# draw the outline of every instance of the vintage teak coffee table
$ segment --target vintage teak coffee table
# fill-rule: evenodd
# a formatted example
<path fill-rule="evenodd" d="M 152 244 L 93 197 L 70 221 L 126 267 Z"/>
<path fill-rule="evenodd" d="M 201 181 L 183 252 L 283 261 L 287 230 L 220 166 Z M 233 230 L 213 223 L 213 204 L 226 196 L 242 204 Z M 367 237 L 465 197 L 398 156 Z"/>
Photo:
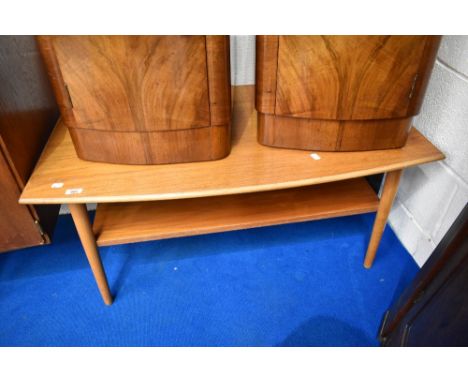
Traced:
<path fill-rule="evenodd" d="M 366 269 L 372 265 L 398 185 L 402 170 L 408 167 L 443 159 L 444 155 L 413 127 L 407 144 L 401 149 L 354 152 L 316 152 L 273 148 L 260 145 L 257 141 L 257 117 L 254 105 L 254 86 L 233 87 L 234 100 L 232 132 L 232 153 L 227 157 L 219 161 L 162 165 L 124 165 L 100 163 L 80 160 L 77 156 L 69 134 L 62 122 L 58 123 L 33 173 L 20 198 L 21 204 L 68 204 L 81 241 L 103 299 L 107 305 L 113 302 L 97 247 L 102 246 L 241 229 L 364 213 L 378 211 L 364 262 Z M 379 173 L 387 173 L 380 200 L 363 177 Z M 94 224 L 90 222 L 85 203 L 98 203 Z"/>

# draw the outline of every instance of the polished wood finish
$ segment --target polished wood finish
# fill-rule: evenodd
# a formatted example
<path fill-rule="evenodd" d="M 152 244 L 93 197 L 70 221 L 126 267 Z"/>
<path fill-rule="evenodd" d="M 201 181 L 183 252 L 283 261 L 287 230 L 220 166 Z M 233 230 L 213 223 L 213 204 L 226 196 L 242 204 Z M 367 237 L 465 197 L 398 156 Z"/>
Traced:
<path fill-rule="evenodd" d="M 102 265 L 92 228 L 86 207 L 84 204 L 69 204 L 69 208 L 77 231 L 87 257 L 95 279 L 102 297 L 106 305 L 111 305 L 113 301 L 109 288 L 106 275 Z"/>
<path fill-rule="evenodd" d="M 356 179 L 313 186 L 257 193 L 166 201 L 130 203 L 99 204 L 93 226 L 98 245 L 109 245 L 218 232 L 321 219 L 376 211 L 378 206 L 378 198 L 363 177 Z"/>
<path fill-rule="evenodd" d="M 257 109 L 259 113 L 259 142 L 270 146 L 331 151 L 346 151 L 397 148 L 404 146 L 410 129 L 412 116 L 418 113 L 440 40 L 439 36 L 257 36 Z"/>
<path fill-rule="evenodd" d="M 275 112 L 280 115 L 318 119 L 349 120 L 363 120 L 407 117 L 407 110 L 410 100 L 410 95 L 420 64 L 420 60 L 429 36 L 280 36 L 279 40 L 276 107 Z"/>
<path fill-rule="evenodd" d="M 38 39 L 61 110 L 64 122 L 68 127 L 79 157 L 86 160 L 130 164 L 156 164 L 212 160 L 222 158 L 229 154 L 230 102 L 229 42 L 226 36 L 42 36 Z"/>
<path fill-rule="evenodd" d="M 259 113 L 266 114 L 275 114 L 277 87 L 278 52 L 279 36 L 257 36 L 256 41 L 256 108 Z"/>
<path fill-rule="evenodd" d="M 411 125 L 412 118 L 402 118 L 362 121 L 363 120 L 349 121 L 321 120 L 285 117 L 258 113 L 258 138 L 261 143 L 269 146 L 307 150 L 328 151 L 357 151 L 362 150 L 362 141 L 366 142 L 371 145 L 373 150 L 395 148 L 401 147 L 406 143 Z"/>
<path fill-rule="evenodd" d="M 379 335 L 383 346 L 468 346 L 468 295 L 465 291 L 468 283 L 468 204 L 462 211 L 412 282 L 384 315 Z"/>
<path fill-rule="evenodd" d="M 403 170 L 395 170 L 387 173 L 384 183 L 381 197 L 370 240 L 365 257 L 364 266 L 369 269 L 372 266 L 386 223 L 395 197 L 398 189 L 399 181 Z"/>
<path fill-rule="evenodd" d="M 32 176 L 21 196 L 20 203 L 89 203 L 164 200 L 266 191 L 311 185 L 360 177 L 394 170 L 443 159 L 444 155 L 415 129 L 411 132 L 407 145 L 401 149 L 366 152 L 353 152 L 343 153 L 321 152 L 319 160 L 313 160 L 308 152 L 265 147 L 256 142 L 257 115 L 254 109 L 254 86 L 243 86 L 234 88 L 233 145 L 231 155 L 220 161 L 169 165 L 139 166 L 117 165 L 84 161 L 77 157 L 68 132 L 63 123 L 59 123 L 54 131 Z M 50 188 L 53 182 L 64 182 L 64 188 Z M 67 189 L 81 189 L 81 193 L 65 194 Z"/>
<path fill-rule="evenodd" d="M 20 206 L 17 201 L 58 118 L 58 109 L 33 36 L 0 36 L 0 196 L 0 252 L 48 243 L 58 214 L 59 206 Z"/>

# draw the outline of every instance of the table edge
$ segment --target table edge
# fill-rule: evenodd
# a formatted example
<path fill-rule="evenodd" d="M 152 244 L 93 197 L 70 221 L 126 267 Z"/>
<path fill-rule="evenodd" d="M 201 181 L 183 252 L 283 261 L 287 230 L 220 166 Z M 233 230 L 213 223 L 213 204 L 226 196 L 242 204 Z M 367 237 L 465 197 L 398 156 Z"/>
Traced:
<path fill-rule="evenodd" d="M 133 195 L 99 196 L 84 196 L 76 195 L 63 197 L 39 198 L 24 196 L 28 192 L 23 191 L 19 199 L 19 204 L 69 204 L 102 203 L 141 202 L 148 201 L 170 200 L 227 195 L 269 191 L 328 183 L 383 173 L 406 168 L 445 159 L 445 155 L 440 151 L 435 155 L 399 164 L 388 165 L 372 168 L 368 170 L 362 170 L 327 176 L 322 176 L 318 178 L 309 178 L 284 182 L 226 188 L 181 192 L 177 192 L 157 194 Z"/>

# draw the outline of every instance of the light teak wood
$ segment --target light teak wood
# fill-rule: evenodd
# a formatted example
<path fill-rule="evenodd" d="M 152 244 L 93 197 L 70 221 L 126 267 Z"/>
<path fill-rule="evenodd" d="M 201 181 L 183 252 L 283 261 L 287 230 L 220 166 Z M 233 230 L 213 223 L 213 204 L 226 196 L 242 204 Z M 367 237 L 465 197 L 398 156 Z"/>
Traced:
<path fill-rule="evenodd" d="M 374 192 L 363 178 L 314 186 L 258 193 L 166 201 L 130 203 L 99 204 L 93 226 L 98 245 L 110 245 L 175 237 L 195 235 L 241 229 L 321 219 L 377 211 L 378 200 Z"/>
<path fill-rule="evenodd" d="M 85 204 L 69 204 L 69 208 L 75 225 L 80 239 L 92 270 L 95 279 L 102 297 L 106 305 L 111 305 L 113 301 L 109 288 L 106 275 L 104 271 L 94 235 Z"/>
<path fill-rule="evenodd" d="M 371 150 L 403 147 L 406 141 L 413 116 L 418 113 L 440 40 L 439 36 L 257 36 L 257 108 L 259 112 L 259 142 L 271 146 L 301 149 L 336 151 Z"/>
<path fill-rule="evenodd" d="M 229 40 L 226 36 L 42 36 L 38 39 L 65 123 L 69 129 L 79 157 L 86 160 L 116 163 L 142 164 L 173 163 L 219 159 L 229 154 L 230 102 Z"/>
<path fill-rule="evenodd" d="M 372 266 L 386 223 L 395 197 L 398 189 L 399 181 L 403 170 L 395 170 L 397 171 L 387 172 L 379 205 L 373 228 L 364 263 L 365 268 L 369 268 Z"/>
<path fill-rule="evenodd" d="M 184 164 L 143 166 L 115 165 L 83 161 L 77 158 L 70 136 L 62 123 L 58 124 L 31 178 L 21 196 L 20 203 L 68 203 L 84 247 L 104 299 L 108 304 L 112 301 L 85 206 L 79 203 L 147 202 L 98 206 L 94 229 L 101 245 L 205 233 L 306 220 L 371 211 L 377 209 L 377 199 L 361 177 L 384 172 L 389 172 L 383 191 L 365 265 L 371 266 L 396 190 L 401 169 L 415 165 L 443 159 L 444 155 L 415 129 L 411 132 L 407 144 L 402 149 L 346 153 L 320 153 L 320 160 L 313 160 L 307 152 L 269 148 L 256 143 L 257 116 L 254 109 L 254 87 L 239 87 L 234 90 L 233 150 L 230 156 L 220 161 Z M 63 188 L 51 188 L 54 182 L 64 183 Z M 314 187 L 297 188 L 311 185 L 322 185 Z M 261 191 L 271 192 L 255 194 Z M 169 199 L 187 199 L 182 201 Z"/>
<path fill-rule="evenodd" d="M 254 86 L 244 86 L 234 88 L 233 145 L 231 155 L 219 161 L 165 165 L 119 165 L 82 161 L 77 157 L 67 129 L 62 122 L 58 124 L 31 178 L 21 196 L 20 203 L 52 204 L 57 203 L 87 203 L 144 201 L 191 198 L 274 190 L 325 183 L 376 174 L 443 159 L 444 155 L 414 128 L 411 133 L 407 143 L 402 149 L 344 153 L 320 152 L 320 160 L 312 160 L 309 152 L 271 148 L 259 145 L 256 138 L 257 116 L 254 107 Z M 64 182 L 63 188 L 50 188 L 53 182 Z M 66 195 L 66 189 L 80 189 L 80 193 Z"/>

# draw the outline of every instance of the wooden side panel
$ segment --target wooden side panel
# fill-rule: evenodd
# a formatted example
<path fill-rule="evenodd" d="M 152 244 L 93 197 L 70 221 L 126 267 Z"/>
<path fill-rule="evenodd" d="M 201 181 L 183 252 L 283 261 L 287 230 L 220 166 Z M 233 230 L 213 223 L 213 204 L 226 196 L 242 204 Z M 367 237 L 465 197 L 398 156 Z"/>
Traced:
<path fill-rule="evenodd" d="M 185 129 L 210 126 L 210 121 L 205 36 L 52 36 L 39 38 L 40 43 L 44 45 L 42 50 L 48 62 L 58 99 L 65 98 L 60 102 L 62 109 L 72 108 L 73 118 L 65 118 L 66 122 L 70 127 L 117 131 L 153 131 Z M 68 109 L 63 115 L 67 117 Z"/>
<path fill-rule="evenodd" d="M 279 36 L 278 77 L 275 114 L 279 115 L 319 119 L 356 120 L 398 118 L 407 117 L 411 98 L 419 98 L 423 94 L 416 94 L 416 84 L 420 76 L 421 63 L 429 36 Z"/>
<path fill-rule="evenodd" d="M 206 47 L 208 78 L 211 126 L 209 140 L 197 140 L 197 143 L 190 146 L 190 150 L 201 150 L 205 152 L 197 156 L 206 161 L 206 152 L 211 152 L 210 160 L 222 158 L 229 154 L 231 147 L 231 92 L 230 69 L 230 41 L 228 36 L 206 36 Z M 195 145 L 200 146 L 195 149 Z"/>
<path fill-rule="evenodd" d="M 381 326 L 379 336 L 383 346 L 468 346 L 468 295 L 465 291 L 468 280 L 468 204 L 462 211 L 412 282 L 386 312 Z"/>
<path fill-rule="evenodd" d="M 231 109 L 230 69 L 230 45 L 228 36 L 206 36 L 206 50 L 208 75 L 209 95 L 210 106 L 211 126 L 230 125 Z"/>
<path fill-rule="evenodd" d="M 20 196 L 20 190 L 13 174 L 1 149 L 0 150 L 0 243 L 0 252 L 37 245 L 44 244 L 44 241 L 37 228 L 28 206 L 18 204 L 18 200 Z"/>
<path fill-rule="evenodd" d="M 69 129 L 76 147 L 86 147 L 85 151 L 79 148 L 77 152 L 90 161 L 115 163 L 138 164 L 147 164 L 156 163 L 160 164 L 175 163 L 182 161 L 191 162 L 221 159 L 229 153 L 230 146 L 229 137 L 229 125 L 182 130 L 143 132 L 130 132 L 104 131 L 89 129 Z"/>
<path fill-rule="evenodd" d="M 256 109 L 262 113 L 275 114 L 275 107 L 277 87 L 278 46 L 279 36 L 257 36 L 256 41 Z"/>
<path fill-rule="evenodd" d="M 49 206 L 19 206 L 18 201 L 20 192 L 24 187 L 59 116 L 59 112 L 34 36 L 0 36 L 0 160 L 2 161 L 0 175 L 0 252 L 49 242 L 59 211 L 59 205 Z M 44 232 L 43 238 L 39 233 L 35 220 L 39 222 Z"/>
<path fill-rule="evenodd" d="M 421 107 L 429 80 L 436 58 L 438 49 L 441 41 L 441 36 L 428 36 L 420 62 L 420 66 L 418 72 L 418 76 L 414 88 L 412 97 L 408 108 L 407 115 L 417 115 L 420 111 Z"/>
<path fill-rule="evenodd" d="M 18 182 L 22 187 L 26 184 L 40 153 L 58 118 L 59 113 L 35 40 L 33 36 L 0 36 L 0 145 L 3 144 L 3 149 Z"/>

